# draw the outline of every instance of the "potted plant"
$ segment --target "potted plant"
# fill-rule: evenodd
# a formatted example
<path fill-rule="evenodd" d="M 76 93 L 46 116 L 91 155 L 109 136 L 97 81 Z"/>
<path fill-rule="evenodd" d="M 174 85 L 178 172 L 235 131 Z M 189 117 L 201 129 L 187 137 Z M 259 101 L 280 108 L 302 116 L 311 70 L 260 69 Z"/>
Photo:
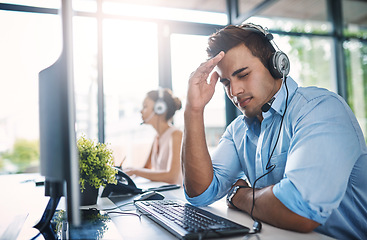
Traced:
<path fill-rule="evenodd" d="M 96 142 L 83 136 L 82 136 L 77 140 L 77 145 L 79 153 L 79 157 L 80 179 L 79 178 L 81 193 L 81 205 L 91 205 L 96 204 L 98 195 L 98 191 L 101 186 L 106 186 L 107 183 L 116 184 L 117 182 L 115 175 L 117 171 L 113 166 L 113 159 L 112 150 L 108 148 L 106 144 Z M 95 194 L 91 196 L 88 194 Z"/>

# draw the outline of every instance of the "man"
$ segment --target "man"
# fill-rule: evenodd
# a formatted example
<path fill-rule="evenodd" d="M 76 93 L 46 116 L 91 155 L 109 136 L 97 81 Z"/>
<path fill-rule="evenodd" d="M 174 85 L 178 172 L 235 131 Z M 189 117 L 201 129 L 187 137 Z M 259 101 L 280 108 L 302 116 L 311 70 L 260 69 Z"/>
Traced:
<path fill-rule="evenodd" d="M 271 40 L 272 36 L 259 26 L 250 24 L 240 26 L 229 26 L 212 35 L 209 39 L 208 53 L 210 60 L 201 64 L 190 76 L 185 114 L 185 126 L 182 153 L 182 162 L 186 197 L 192 204 L 201 206 L 210 204 L 227 195 L 228 206 L 249 213 L 253 219 L 266 222 L 279 228 L 302 232 L 316 231 L 340 239 L 367 239 L 367 173 L 367 150 L 363 134 L 353 113 L 341 97 L 327 90 L 314 87 L 302 88 L 288 75 L 289 63 L 285 54 L 280 52 L 282 58 L 276 60 L 278 52 Z M 227 128 L 214 152 L 210 155 L 206 144 L 203 114 L 206 105 L 212 97 L 218 78 L 224 86 L 227 95 L 243 114 L 235 119 Z M 216 66 L 216 71 L 209 75 Z"/>

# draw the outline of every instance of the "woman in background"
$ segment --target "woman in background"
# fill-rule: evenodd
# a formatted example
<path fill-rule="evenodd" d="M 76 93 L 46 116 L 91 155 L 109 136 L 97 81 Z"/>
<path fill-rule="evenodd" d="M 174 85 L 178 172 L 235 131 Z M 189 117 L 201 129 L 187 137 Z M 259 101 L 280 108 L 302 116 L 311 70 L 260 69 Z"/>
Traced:
<path fill-rule="evenodd" d="M 143 123 L 151 125 L 156 130 L 157 134 L 152 145 L 150 153 L 146 162 L 143 168 L 128 168 L 124 169 L 124 172 L 129 175 L 134 175 L 146 178 L 154 181 L 158 181 L 173 184 L 182 184 L 182 177 L 180 157 L 182 138 L 182 131 L 176 128 L 172 124 L 172 119 L 176 111 L 181 109 L 182 105 L 180 99 L 173 96 L 171 90 L 167 89 L 160 89 L 148 92 L 146 97 L 143 102 L 143 107 L 141 111 Z"/>

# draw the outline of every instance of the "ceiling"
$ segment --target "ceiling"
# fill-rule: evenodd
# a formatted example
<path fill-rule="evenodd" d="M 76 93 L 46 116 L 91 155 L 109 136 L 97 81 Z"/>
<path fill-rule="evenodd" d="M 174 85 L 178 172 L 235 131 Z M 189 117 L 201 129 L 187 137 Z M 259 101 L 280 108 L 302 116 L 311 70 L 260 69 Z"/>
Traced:
<path fill-rule="evenodd" d="M 122 2 L 128 4 L 140 5 L 157 6 L 172 8 L 178 8 L 194 10 L 208 11 L 213 12 L 226 13 L 226 0 L 108 0 L 106 1 Z"/>
<path fill-rule="evenodd" d="M 239 12 L 249 16 L 256 12 L 256 16 L 271 17 L 277 17 L 295 19 L 306 19 L 318 21 L 327 21 L 327 7 L 326 0 L 238 0 L 239 4 Z M 226 13 L 226 0 L 107 0 L 111 1 L 135 4 L 139 5 L 160 6 L 172 8 L 181 8 L 186 9 Z M 343 12 L 344 22 L 361 25 L 367 27 L 367 0 L 343 0 Z"/>

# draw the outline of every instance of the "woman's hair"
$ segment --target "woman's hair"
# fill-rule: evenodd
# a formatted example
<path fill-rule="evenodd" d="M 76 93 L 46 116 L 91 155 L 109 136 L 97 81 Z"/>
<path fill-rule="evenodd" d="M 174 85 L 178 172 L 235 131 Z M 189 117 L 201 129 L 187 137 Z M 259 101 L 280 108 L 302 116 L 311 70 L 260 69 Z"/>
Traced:
<path fill-rule="evenodd" d="M 207 52 L 209 59 L 215 56 L 222 51 L 227 52 L 231 49 L 239 45 L 239 44 L 243 44 L 251 51 L 252 55 L 260 59 L 264 66 L 269 69 L 269 63 L 271 56 L 275 51 L 275 50 L 269 41 L 265 36 L 261 36 L 262 32 L 258 32 L 248 29 L 244 29 L 239 26 L 229 25 L 213 34 L 209 37 L 208 42 Z"/>
<path fill-rule="evenodd" d="M 174 115 L 176 111 L 181 109 L 182 108 L 182 104 L 180 99 L 177 97 L 173 96 L 173 94 L 171 90 L 167 88 L 163 89 L 163 100 L 166 104 L 167 106 L 166 115 L 165 117 L 166 121 L 170 120 Z M 147 93 L 147 97 L 155 102 L 158 100 L 159 96 L 159 91 L 157 90 L 153 90 Z"/>

